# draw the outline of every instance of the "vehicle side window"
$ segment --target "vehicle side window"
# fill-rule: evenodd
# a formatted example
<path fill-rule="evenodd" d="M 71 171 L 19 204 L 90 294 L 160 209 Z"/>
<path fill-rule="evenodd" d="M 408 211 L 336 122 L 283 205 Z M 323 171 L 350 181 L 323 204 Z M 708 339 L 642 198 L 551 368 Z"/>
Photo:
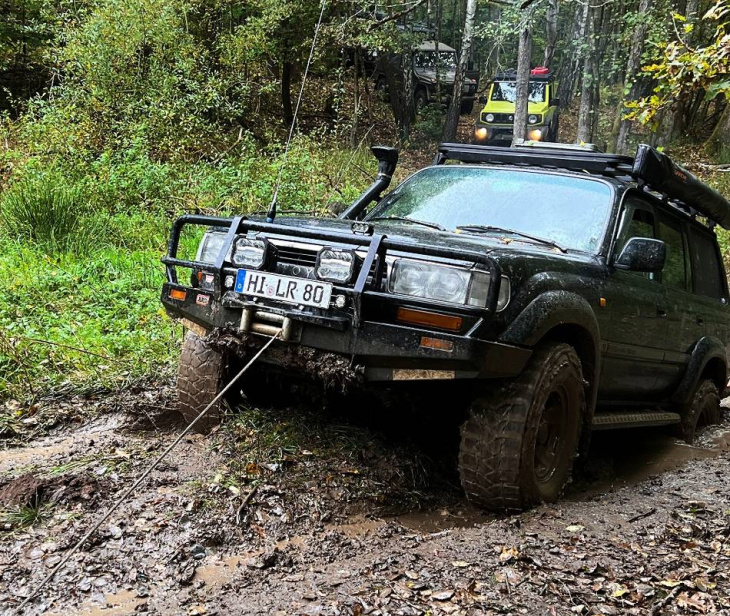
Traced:
<path fill-rule="evenodd" d="M 637 237 L 655 238 L 655 220 L 653 211 L 650 205 L 639 199 L 628 197 L 626 200 L 626 216 L 616 244 L 616 250 L 615 254 L 619 255 L 630 238 Z M 647 272 L 643 273 L 635 272 L 631 273 L 654 281 L 657 277 L 656 274 Z"/>
<path fill-rule="evenodd" d="M 661 216 L 659 220 L 658 233 L 660 239 L 664 241 L 666 246 L 666 258 L 664 267 L 662 271 L 662 281 L 665 286 L 686 290 L 687 283 L 685 245 L 682 230 L 682 226 L 680 221 Z"/>
<path fill-rule="evenodd" d="M 689 235 L 692 249 L 691 258 L 694 275 L 694 292 L 715 299 L 722 299 L 725 293 L 722 278 L 723 270 L 720 263 L 718 252 L 712 237 L 690 226 Z"/>

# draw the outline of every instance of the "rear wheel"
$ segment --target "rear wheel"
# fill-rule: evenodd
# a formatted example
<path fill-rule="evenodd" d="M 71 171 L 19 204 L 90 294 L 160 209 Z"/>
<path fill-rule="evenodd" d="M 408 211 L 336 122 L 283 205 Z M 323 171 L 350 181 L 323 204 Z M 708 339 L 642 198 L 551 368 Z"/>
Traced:
<path fill-rule="evenodd" d="M 720 423 L 720 397 L 717 385 L 711 380 L 707 379 L 700 381 L 689 404 L 683 410 L 681 423 L 676 426 L 676 436 L 689 444 L 693 443 L 696 437 L 698 429 L 705 426 L 714 425 Z"/>
<path fill-rule="evenodd" d="M 419 88 L 416 92 L 414 96 L 414 101 L 415 109 L 416 113 L 420 113 L 424 109 L 428 103 L 428 97 L 426 92 L 423 88 Z"/>
<path fill-rule="evenodd" d="M 470 500 L 486 509 L 509 510 L 519 509 L 543 502 L 552 502 L 558 499 L 569 478 L 578 443 L 581 423 L 585 410 L 585 391 L 580 361 L 574 349 L 567 344 L 555 343 L 536 350 L 523 374 L 496 390 L 476 398 L 471 404 L 468 419 L 462 426 L 459 465 L 462 486 Z"/>
<path fill-rule="evenodd" d="M 188 424 L 196 418 L 216 396 L 220 391 L 228 372 L 226 358 L 218 351 L 212 347 L 202 338 L 190 331 L 184 342 L 179 362 L 177 385 L 178 397 L 178 410 Z M 193 427 L 194 431 L 206 433 L 219 423 L 222 415 L 222 405 L 219 400 Z"/>

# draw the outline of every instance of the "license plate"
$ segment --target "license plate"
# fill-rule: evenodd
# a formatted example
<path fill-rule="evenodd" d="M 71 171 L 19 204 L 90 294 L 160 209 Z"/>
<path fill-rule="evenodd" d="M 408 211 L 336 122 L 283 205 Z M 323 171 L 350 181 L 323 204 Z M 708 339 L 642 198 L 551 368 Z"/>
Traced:
<path fill-rule="evenodd" d="M 325 308 L 329 308 L 333 284 L 251 270 L 239 269 L 236 276 L 235 291 L 243 295 L 266 298 L 287 303 Z"/>

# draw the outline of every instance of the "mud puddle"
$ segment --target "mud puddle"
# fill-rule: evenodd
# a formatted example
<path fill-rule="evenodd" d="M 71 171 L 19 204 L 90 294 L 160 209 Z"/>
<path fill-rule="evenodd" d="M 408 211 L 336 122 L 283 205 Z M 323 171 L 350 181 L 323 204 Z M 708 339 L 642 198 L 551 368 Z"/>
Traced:
<path fill-rule="evenodd" d="M 583 473 L 571 488 L 567 497 L 571 500 L 579 500 L 622 487 L 639 484 L 656 476 L 679 469 L 688 463 L 715 458 L 730 450 L 730 425 L 727 410 L 724 424 L 703 430 L 693 445 L 689 445 L 665 432 L 655 428 L 598 432 L 593 435 L 588 459 Z"/>

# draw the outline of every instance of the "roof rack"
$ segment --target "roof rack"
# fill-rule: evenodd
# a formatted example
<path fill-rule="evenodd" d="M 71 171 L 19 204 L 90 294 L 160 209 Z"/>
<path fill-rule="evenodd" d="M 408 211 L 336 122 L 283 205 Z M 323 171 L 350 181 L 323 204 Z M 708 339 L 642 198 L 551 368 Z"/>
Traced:
<path fill-rule="evenodd" d="M 434 164 L 442 164 L 448 160 L 476 163 L 498 163 L 518 165 L 540 166 L 587 172 L 614 177 L 629 176 L 632 169 L 633 159 L 627 156 L 580 150 L 544 147 L 536 148 L 528 146 L 506 147 L 474 145 L 470 144 L 443 143 L 439 147 Z"/>
<path fill-rule="evenodd" d="M 538 148 L 527 145 L 512 147 L 502 147 L 467 144 L 445 143 L 439 146 L 434 164 L 438 165 L 450 160 L 471 163 L 484 163 L 532 166 L 580 171 L 626 180 L 635 180 L 640 187 L 659 194 L 672 206 L 691 215 L 698 213 L 726 229 L 730 229 L 730 202 L 717 191 L 703 183 L 691 173 L 675 163 L 665 154 L 645 144 L 639 145 L 635 157 L 604 153 L 580 149 L 565 149 L 557 144 L 552 148 L 547 143 Z"/>
<path fill-rule="evenodd" d="M 516 69 L 508 69 L 496 73 L 492 81 L 516 81 L 517 77 L 517 73 Z M 541 82 L 553 81 L 554 75 L 550 72 L 533 72 L 537 69 L 533 69 L 529 75 L 529 81 L 534 82 L 536 81 Z"/>

